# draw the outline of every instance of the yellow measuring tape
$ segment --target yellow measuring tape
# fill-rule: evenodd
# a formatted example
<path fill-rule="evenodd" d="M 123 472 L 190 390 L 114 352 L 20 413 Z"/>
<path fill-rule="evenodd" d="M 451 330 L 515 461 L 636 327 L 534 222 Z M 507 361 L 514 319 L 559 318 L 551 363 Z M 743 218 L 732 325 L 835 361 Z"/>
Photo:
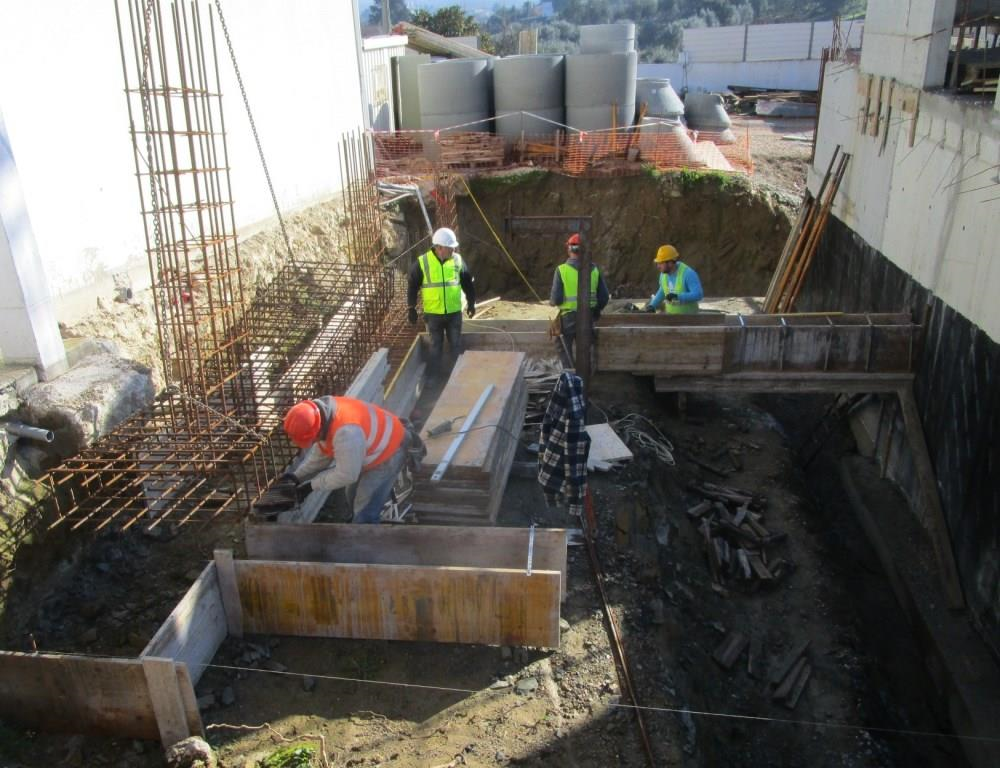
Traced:
<path fill-rule="evenodd" d="M 526 277 L 504 245 L 502 241 L 490 223 L 471 190 L 464 176 L 460 176 L 467 191 L 470 197 L 491 233 L 492 233 L 498 244 L 530 291 L 540 303 L 546 303 L 530 284 Z"/>

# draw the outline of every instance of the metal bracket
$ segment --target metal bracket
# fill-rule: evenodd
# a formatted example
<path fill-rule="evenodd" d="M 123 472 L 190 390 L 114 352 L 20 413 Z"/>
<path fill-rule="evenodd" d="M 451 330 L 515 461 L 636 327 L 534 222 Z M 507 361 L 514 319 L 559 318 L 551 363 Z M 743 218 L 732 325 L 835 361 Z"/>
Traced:
<path fill-rule="evenodd" d="M 438 465 L 431 477 L 431 482 L 436 483 L 441 480 L 463 441 L 466 434 L 472 426 L 496 385 L 490 384 L 485 389 L 465 419 L 460 430 L 453 440 L 441 461 Z"/>
<path fill-rule="evenodd" d="M 534 523 L 530 527 L 529 531 L 528 552 L 527 556 L 526 575 L 530 576 L 532 572 L 533 558 L 533 550 L 535 535 L 535 531 L 536 527 Z"/>

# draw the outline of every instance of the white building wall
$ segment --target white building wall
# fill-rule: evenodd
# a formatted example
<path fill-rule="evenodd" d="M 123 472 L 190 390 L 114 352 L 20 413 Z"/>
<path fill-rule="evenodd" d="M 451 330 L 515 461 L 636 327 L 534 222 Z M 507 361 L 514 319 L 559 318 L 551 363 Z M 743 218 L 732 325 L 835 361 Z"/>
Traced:
<path fill-rule="evenodd" d="M 686 86 L 691 90 L 723 91 L 730 85 L 740 85 L 772 89 L 793 89 L 814 90 L 818 89 L 820 62 L 813 60 L 783 61 L 720 63 L 707 63 L 689 62 L 685 64 L 679 63 L 639 64 L 638 77 L 668 78 L 677 91 Z"/>
<path fill-rule="evenodd" d="M 0 29 L 0 100 L 39 252 L 60 313 L 69 312 L 73 293 L 82 291 L 93 308 L 93 288 L 109 274 L 129 267 L 137 279 L 148 279 L 120 56 L 113 4 L 64 0 L 23 3 L 4 1 Z M 253 3 L 223 3 L 236 54 L 281 208 L 294 209 L 334 194 L 341 183 L 337 146 L 341 133 L 363 126 L 363 118 L 353 3 L 342 0 L 260 0 Z M 216 30 L 237 225 L 246 227 L 275 215 L 223 37 Z"/>
<path fill-rule="evenodd" d="M 996 340 L 1000 341 L 1000 260 L 995 257 L 1000 235 L 1000 116 L 987 105 L 969 104 L 940 93 L 920 92 L 912 145 L 910 141 L 912 115 L 902 110 L 902 97 L 915 98 L 917 89 L 897 90 L 887 136 L 861 134 L 859 117 L 867 97 L 858 69 L 842 64 L 827 69 L 814 166 L 810 170 L 809 187 L 815 195 L 834 149 L 839 143 L 852 157 L 834 207 L 834 214 L 886 257 Z"/>

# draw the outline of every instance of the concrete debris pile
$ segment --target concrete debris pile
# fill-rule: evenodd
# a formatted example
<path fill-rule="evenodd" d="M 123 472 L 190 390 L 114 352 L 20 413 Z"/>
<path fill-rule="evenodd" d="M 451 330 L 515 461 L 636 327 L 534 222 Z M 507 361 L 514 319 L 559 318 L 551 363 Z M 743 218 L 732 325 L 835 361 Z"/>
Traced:
<path fill-rule="evenodd" d="M 687 509 L 686 513 L 701 534 L 714 590 L 723 594 L 727 594 L 727 587 L 738 587 L 753 590 L 778 583 L 792 572 L 794 565 L 790 561 L 770 554 L 769 550 L 786 539 L 786 534 L 768 530 L 764 525 L 765 498 L 742 490 L 706 482 L 689 484 L 688 489 L 701 496 L 703 500 Z"/>

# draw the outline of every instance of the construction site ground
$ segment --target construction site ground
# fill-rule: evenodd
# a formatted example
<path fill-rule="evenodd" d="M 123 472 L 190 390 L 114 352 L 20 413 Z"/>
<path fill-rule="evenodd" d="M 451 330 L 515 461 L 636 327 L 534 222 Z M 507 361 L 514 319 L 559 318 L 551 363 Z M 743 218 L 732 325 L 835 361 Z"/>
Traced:
<path fill-rule="evenodd" d="M 822 478 L 803 473 L 794 450 L 815 419 L 822 404 L 790 397 L 769 402 L 747 396 L 689 395 L 683 414 L 645 378 L 611 374 L 594 379 L 594 421 L 642 412 L 673 441 L 677 466 L 667 466 L 642 450 L 626 468 L 590 478 L 600 530 L 597 547 L 611 609 L 619 622 L 657 765 L 898 766 L 961 764 L 958 751 L 949 740 L 886 733 L 877 729 L 938 730 L 924 702 L 923 673 L 902 618 L 859 527 Z M 197 687 L 210 740 L 226 767 L 249 768 L 284 745 L 324 743 L 330 766 L 474 766 L 645 766 L 634 715 L 623 703 L 599 596 L 584 547 L 571 550 L 561 647 L 556 650 L 260 637 L 227 640 Z M 5 616 L 5 648 L 136 656 L 218 547 L 242 548 L 241 528 L 231 525 L 187 526 L 152 536 L 137 533 L 103 536 L 54 569 L 50 578 L 21 584 Z M 791 574 L 768 589 L 713 588 L 701 535 L 684 511 L 700 499 L 685 487 L 700 478 L 765 495 L 767 530 L 788 534 L 774 553 L 795 564 Z M 0 766 L 160 766 L 164 762 L 157 744 L 28 732 L 6 725 L 0 745 Z M 501 512 L 500 525 L 579 526 L 563 509 L 546 509 L 538 484 L 529 478 L 511 478 Z M 807 639 L 814 672 L 794 711 L 770 700 L 765 675 L 793 645 Z M 736 630 L 760 646 L 754 677 L 748 674 L 746 654 L 727 672 L 711 656 L 727 632 Z M 723 480 L 688 461 L 689 456 L 711 464 L 732 450 L 743 465 Z M 829 449 L 844 449 L 842 434 Z"/>

